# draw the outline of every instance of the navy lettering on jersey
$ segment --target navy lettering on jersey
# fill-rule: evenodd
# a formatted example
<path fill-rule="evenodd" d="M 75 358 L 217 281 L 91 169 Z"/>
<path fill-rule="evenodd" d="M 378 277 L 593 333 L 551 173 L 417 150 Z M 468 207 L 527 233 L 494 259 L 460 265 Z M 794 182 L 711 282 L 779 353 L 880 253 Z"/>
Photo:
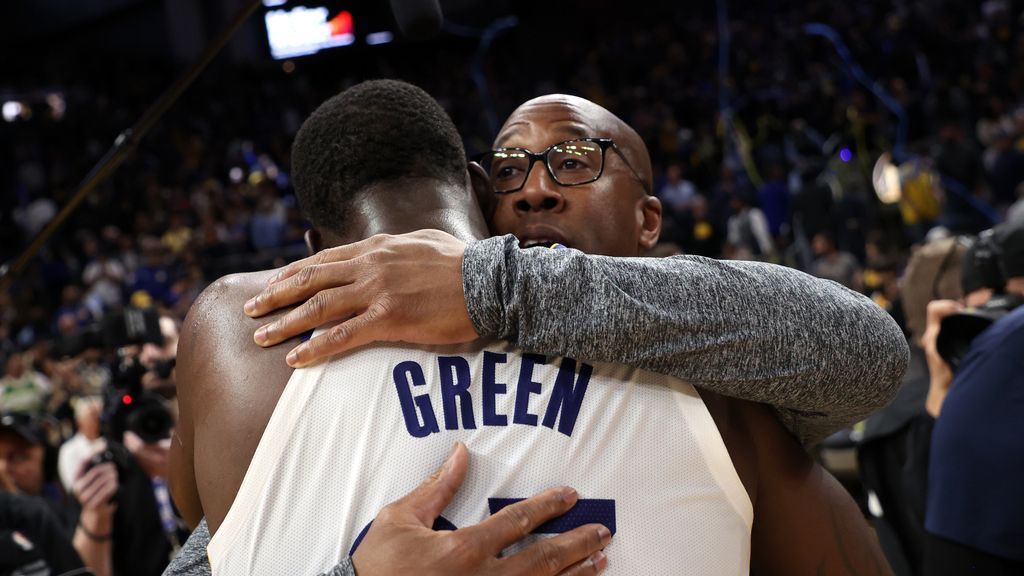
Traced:
<path fill-rule="evenodd" d="M 533 530 L 530 534 L 557 534 L 567 532 L 583 525 L 594 523 L 600 523 L 608 528 L 612 535 L 617 534 L 615 500 L 611 499 L 588 499 L 580 498 L 571 510 L 560 516 L 547 521 Z M 488 498 L 488 505 L 491 515 L 495 514 L 507 506 L 523 501 L 523 498 L 498 498 Z"/>
<path fill-rule="evenodd" d="M 483 351 L 480 387 L 474 393 L 474 374 L 469 360 L 461 356 L 437 356 L 437 372 L 430 375 L 438 382 L 436 391 L 428 384 L 424 367 L 414 361 L 404 361 L 394 367 L 393 376 L 406 428 L 413 437 L 423 438 L 440 431 L 435 410 L 442 411 L 446 430 L 477 429 L 474 396 L 483 412 L 482 426 L 508 426 L 508 414 L 498 414 L 496 398 L 510 393 L 508 383 L 497 381 L 498 366 L 509 369 L 507 353 Z M 593 366 L 564 357 L 558 366 L 558 371 L 542 369 L 541 381 L 535 380 L 536 366 L 547 364 L 547 357 L 536 354 L 522 354 L 519 358 L 519 371 L 514 391 L 512 423 L 537 427 L 539 416 L 530 412 L 530 397 L 548 392 L 542 425 L 570 437 L 574 430 L 593 371 Z M 413 396 L 416 385 L 430 391 Z M 553 374 L 554 381 L 547 380 L 548 374 Z"/>
<path fill-rule="evenodd" d="M 538 419 L 536 415 L 529 413 L 529 400 L 531 395 L 541 393 L 541 383 L 533 381 L 533 371 L 536 364 L 544 365 L 546 361 L 545 356 L 534 354 L 523 354 L 522 359 L 516 394 L 513 422 L 532 426 L 536 426 Z"/>
<path fill-rule="evenodd" d="M 507 426 L 507 415 L 496 413 L 496 395 L 506 395 L 507 388 L 505 383 L 496 381 L 496 365 L 507 363 L 507 355 L 503 353 L 496 353 L 488 351 L 483 351 L 483 379 L 482 386 L 483 426 Z"/>
<path fill-rule="evenodd" d="M 428 394 L 424 394 L 413 397 L 410 382 L 410 376 L 414 386 L 426 386 L 426 381 L 422 367 L 414 361 L 405 361 L 397 364 L 393 371 L 393 376 L 407 429 L 413 437 L 421 438 L 440 431 L 437 422 Z M 422 426 L 417 411 L 417 406 L 423 419 Z"/>
<path fill-rule="evenodd" d="M 471 382 L 470 367 L 467 360 L 458 356 L 441 356 L 437 358 L 440 373 L 442 404 L 446 430 L 459 430 L 459 416 L 456 406 L 457 402 L 461 409 L 462 429 L 476 429 L 469 389 Z"/>
<path fill-rule="evenodd" d="M 571 437 L 593 369 L 591 365 L 580 363 L 580 370 L 578 380 L 575 376 L 576 361 L 570 358 L 563 358 L 543 421 L 543 425 L 549 428 L 554 428 L 555 421 L 561 410 L 561 416 L 558 422 L 558 431 Z"/>

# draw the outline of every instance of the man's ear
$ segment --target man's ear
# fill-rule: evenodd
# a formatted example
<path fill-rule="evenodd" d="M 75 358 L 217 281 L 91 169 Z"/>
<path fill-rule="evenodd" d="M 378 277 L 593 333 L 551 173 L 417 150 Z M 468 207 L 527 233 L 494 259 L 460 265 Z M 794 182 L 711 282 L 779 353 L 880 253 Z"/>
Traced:
<path fill-rule="evenodd" d="M 323 247 L 323 242 L 322 237 L 318 230 L 311 228 L 304 233 L 304 238 L 308 253 L 311 256 L 320 251 Z"/>
<path fill-rule="evenodd" d="M 652 249 L 658 242 L 660 235 L 662 223 L 662 205 L 659 199 L 653 196 L 647 196 L 640 201 L 638 215 L 640 222 L 639 246 L 644 251 Z"/>
<path fill-rule="evenodd" d="M 489 225 L 494 214 L 497 204 L 497 198 L 493 191 L 488 174 L 478 162 L 469 162 L 467 168 L 470 180 L 471 187 L 486 221 Z"/>

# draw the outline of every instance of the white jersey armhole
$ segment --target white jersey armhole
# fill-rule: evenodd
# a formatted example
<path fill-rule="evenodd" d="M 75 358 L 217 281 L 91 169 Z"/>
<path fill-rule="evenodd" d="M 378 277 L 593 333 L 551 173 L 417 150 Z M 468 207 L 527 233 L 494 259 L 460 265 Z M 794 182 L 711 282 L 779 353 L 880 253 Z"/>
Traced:
<path fill-rule="evenodd" d="M 689 411 L 688 415 L 695 420 L 692 427 L 692 432 L 697 439 L 696 445 L 699 447 L 711 473 L 722 488 L 729 502 L 735 511 L 745 523 L 749 533 L 752 527 L 754 517 L 753 506 L 748 493 L 740 478 L 716 423 L 713 419 L 698 389 L 693 388 L 699 398 L 702 409 Z M 684 395 L 677 395 L 677 402 L 683 404 L 688 400 Z"/>
<path fill-rule="evenodd" d="M 222 557 L 231 549 L 249 514 L 259 506 L 265 485 L 268 479 L 264 474 L 273 469 L 272 464 L 278 461 L 287 446 L 286 438 L 282 436 L 267 436 L 267 432 L 292 429 L 296 420 L 301 416 L 306 397 L 313 391 L 327 363 L 321 362 L 308 368 L 296 369 L 292 374 L 273 411 L 234 500 L 217 531 L 211 537 L 207 547 L 207 553 L 212 573 L 216 573 L 218 565 L 217 560 Z"/>

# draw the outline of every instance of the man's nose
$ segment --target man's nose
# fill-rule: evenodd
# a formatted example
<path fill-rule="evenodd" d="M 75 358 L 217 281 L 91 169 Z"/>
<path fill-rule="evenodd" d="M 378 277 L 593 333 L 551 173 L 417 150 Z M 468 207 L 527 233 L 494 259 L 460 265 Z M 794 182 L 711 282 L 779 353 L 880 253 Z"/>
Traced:
<path fill-rule="evenodd" d="M 555 182 L 543 163 L 536 162 L 521 190 L 516 193 L 517 197 L 514 204 L 515 212 L 524 214 L 529 212 L 548 211 L 558 212 L 564 209 L 565 199 L 562 193 L 563 187 Z"/>

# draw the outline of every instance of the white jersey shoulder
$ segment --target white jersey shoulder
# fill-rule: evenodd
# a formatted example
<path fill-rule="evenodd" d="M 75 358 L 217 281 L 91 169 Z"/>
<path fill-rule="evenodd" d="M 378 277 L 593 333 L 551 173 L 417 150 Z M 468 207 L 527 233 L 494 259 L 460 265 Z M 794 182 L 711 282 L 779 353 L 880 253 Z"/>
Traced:
<path fill-rule="evenodd" d="M 423 348 L 376 345 L 294 373 L 274 411 L 233 504 L 207 549 L 214 576 L 292 574 L 310 576 L 326 571 L 344 557 L 382 507 L 408 493 L 442 463 L 456 440 L 465 442 L 470 452 L 469 472 L 463 487 L 434 528 L 453 528 L 473 525 L 507 504 L 560 484 L 576 488 L 581 502 L 567 515 L 545 526 L 537 538 L 591 522 L 605 523 L 614 532 L 606 575 L 651 574 L 735 575 L 748 573 L 752 507 L 714 423 L 694 387 L 676 379 L 622 366 L 527 354 L 505 344 L 482 342 L 459 347 Z"/>

